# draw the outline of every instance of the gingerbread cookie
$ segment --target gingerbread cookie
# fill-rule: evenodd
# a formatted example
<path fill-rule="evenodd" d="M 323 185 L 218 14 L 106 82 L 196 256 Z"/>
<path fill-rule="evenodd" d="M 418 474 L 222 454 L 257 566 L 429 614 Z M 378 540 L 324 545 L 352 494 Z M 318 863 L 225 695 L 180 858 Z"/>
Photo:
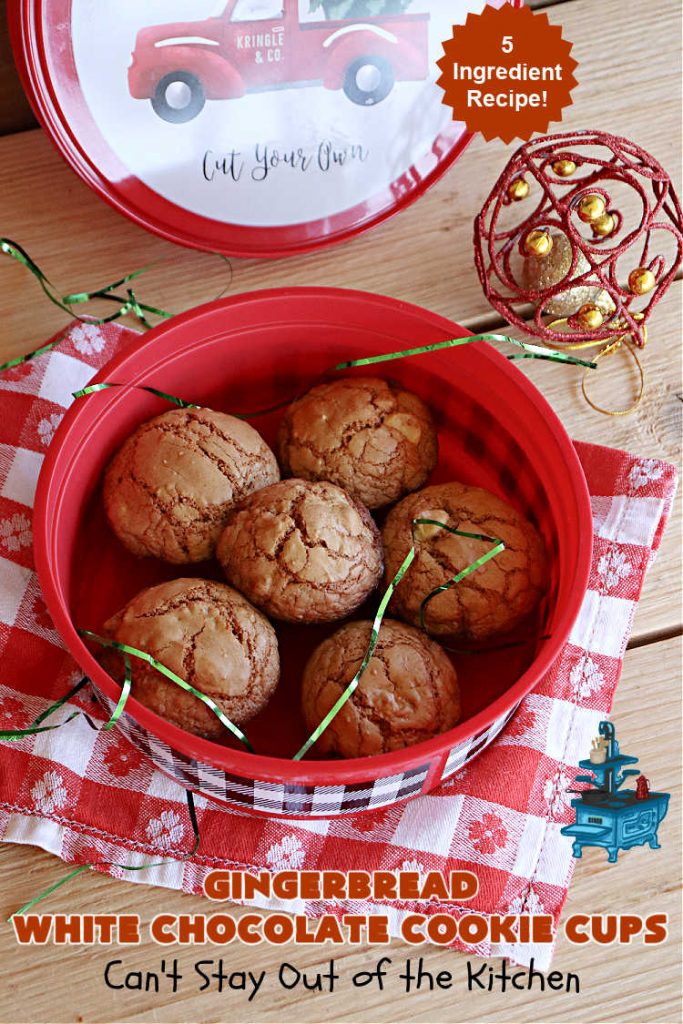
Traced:
<path fill-rule="evenodd" d="M 258 607 L 273 617 L 287 621 L 306 623 L 333 621 L 352 613 L 376 587 L 382 575 L 382 549 L 380 535 L 367 509 L 334 484 L 293 479 L 277 483 L 246 498 L 230 514 L 218 545 L 217 554 L 229 582 Z"/>
<path fill-rule="evenodd" d="M 438 439 L 430 411 L 418 396 L 382 379 L 358 377 L 341 379 L 315 387 L 289 407 L 280 426 L 277 447 L 283 474 L 311 480 L 328 480 L 340 486 L 371 509 L 385 506 L 423 485 L 436 464 L 438 453 Z"/>
<path fill-rule="evenodd" d="M 229 510 L 244 496 L 279 479 L 279 471 L 274 455 L 254 428 L 233 416 L 205 409 L 176 409 L 164 413 L 140 425 L 117 452 L 106 471 L 104 482 L 104 506 L 109 523 L 123 544 L 136 555 L 156 557 L 168 562 L 179 564 L 199 562 L 212 557 Z"/>
<path fill-rule="evenodd" d="M 374 755 L 406 747 L 430 738 L 452 728 L 460 719 L 460 698 L 456 672 L 449 658 L 439 645 L 416 628 L 386 618 L 381 626 L 377 645 L 356 689 L 318 740 L 317 749 L 322 753 L 334 753 L 347 758 Z M 302 706 L 307 728 L 311 734 L 340 697 L 359 669 L 370 642 L 372 622 L 352 622 L 342 627 L 315 650 L 305 668 L 302 687 Z"/>
<path fill-rule="evenodd" d="M 387 583 L 393 578 L 413 543 L 412 522 L 419 518 L 432 519 L 454 528 L 503 540 L 505 550 L 446 591 L 435 596 L 426 606 L 425 625 L 430 633 L 457 637 L 472 641 L 483 641 L 512 629 L 534 609 L 544 591 L 547 581 L 547 568 L 543 542 L 537 530 L 510 505 L 482 488 L 452 482 L 426 488 L 404 499 L 389 513 L 383 531 Z M 391 606 L 394 613 L 409 622 L 419 626 L 421 603 L 428 594 L 474 562 L 492 546 L 489 542 L 457 537 L 436 526 L 421 525 L 416 528 L 417 552 L 415 559 L 393 596 Z"/>
<path fill-rule="evenodd" d="M 190 577 L 144 589 L 104 625 L 105 631 L 110 638 L 149 654 L 198 690 L 213 699 L 233 723 L 242 725 L 261 711 L 277 687 L 280 669 L 277 639 L 272 624 L 237 592 L 225 584 Z M 145 662 L 131 656 L 133 675 L 133 697 L 168 721 L 196 735 L 219 741 L 229 734 L 212 710 L 194 695 L 185 691 Z M 113 663 L 110 655 L 107 668 Z"/>

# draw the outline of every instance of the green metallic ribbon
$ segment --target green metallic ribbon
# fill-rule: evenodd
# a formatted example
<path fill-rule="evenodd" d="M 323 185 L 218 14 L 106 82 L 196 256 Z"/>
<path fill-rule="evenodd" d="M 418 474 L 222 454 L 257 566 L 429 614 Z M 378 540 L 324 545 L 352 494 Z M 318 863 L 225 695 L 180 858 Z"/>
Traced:
<path fill-rule="evenodd" d="M 565 353 L 526 343 L 505 335 L 492 333 L 475 335 L 381 355 L 343 362 L 329 368 L 318 380 L 323 382 L 330 373 L 419 355 L 439 350 L 457 347 L 479 341 L 500 342 L 507 342 L 523 349 L 525 351 L 507 356 L 509 360 L 520 359 L 538 359 L 580 366 L 590 369 L 596 369 L 596 363 L 570 356 Z M 78 399 L 94 393 L 112 388 L 129 387 L 146 391 L 179 407 L 189 409 L 202 407 L 148 386 L 138 385 L 128 385 L 118 382 L 110 382 L 91 385 L 73 393 L 73 398 Z M 248 413 L 231 413 L 237 418 L 247 420 L 285 409 L 300 397 L 300 393 L 293 398 L 280 402 L 275 405 Z"/>
<path fill-rule="evenodd" d="M 510 359 L 539 359 L 581 366 L 592 369 L 598 367 L 596 363 L 570 356 L 563 352 L 551 350 L 544 347 L 523 342 L 504 334 L 484 333 L 445 341 L 418 347 L 340 363 L 332 368 L 337 371 L 400 359 L 446 349 L 457 347 L 479 341 L 498 342 L 506 342 L 522 349 L 521 353 L 506 356 Z"/>
<path fill-rule="evenodd" d="M 435 520 L 424 518 L 417 518 L 412 521 L 413 544 L 383 596 L 372 624 L 370 641 L 367 650 L 355 675 L 344 691 L 294 757 L 295 762 L 301 760 L 329 726 L 334 719 L 356 690 L 377 646 L 381 626 L 385 616 L 386 610 L 395 591 L 416 557 L 418 546 L 415 536 L 417 526 L 426 525 L 436 526 L 454 535 L 493 543 L 495 546 L 445 583 L 427 595 L 420 607 L 420 623 L 424 630 L 424 611 L 428 603 L 439 593 L 447 590 L 475 571 L 504 550 L 505 546 L 502 540 L 484 535 L 461 531 Z"/>
<path fill-rule="evenodd" d="M 37 904 L 46 898 L 80 874 L 103 866 L 115 867 L 122 871 L 133 872 L 148 870 L 152 868 L 166 866 L 169 862 L 168 858 L 164 860 L 140 865 L 121 865 L 113 861 L 105 861 L 81 865 L 43 891 L 16 911 L 7 919 L 10 923 L 14 917 L 24 915 Z M 192 849 L 180 858 L 180 864 L 190 859 L 197 853 L 201 841 L 193 794 L 188 788 L 186 795 L 189 816 L 193 832 L 194 840 Z"/>
<path fill-rule="evenodd" d="M 97 643 L 103 647 L 116 650 L 126 655 L 130 655 L 145 662 L 182 689 L 201 700 L 216 716 L 223 725 L 243 744 L 248 751 L 253 753 L 253 749 L 244 733 L 227 717 L 214 700 L 191 685 L 148 653 L 123 643 L 103 637 L 88 630 L 78 630 L 80 636 Z"/>
<path fill-rule="evenodd" d="M 60 728 L 78 717 L 83 717 L 91 728 L 97 731 L 109 731 L 115 726 L 122 714 L 131 691 L 132 681 L 132 670 L 129 656 L 124 656 L 125 670 L 124 681 L 119 701 L 110 718 L 104 726 L 98 726 L 85 711 L 78 710 L 69 715 L 65 720 L 55 725 L 45 726 L 41 724 L 74 697 L 89 681 L 86 677 L 82 678 L 71 690 L 40 714 L 29 727 L 19 730 L 8 730 L 0 731 L 0 740 L 9 741 L 17 741 L 29 736 L 35 735 Z"/>
<path fill-rule="evenodd" d="M 522 352 L 509 355 L 508 359 L 541 359 L 595 369 L 597 364 L 568 355 L 562 352 L 523 342 L 504 334 L 484 333 L 340 363 L 330 368 L 329 373 L 401 359 L 482 341 L 505 342 L 517 346 Z M 380 628 L 391 596 L 412 563 L 417 550 L 415 542 L 381 601 L 373 623 L 370 643 L 359 669 L 345 691 L 293 759 L 301 760 L 335 717 L 356 689 L 377 645 Z M 87 631 L 80 631 L 82 636 L 145 661 L 177 685 L 199 698 L 243 744 L 248 751 L 254 752 L 244 733 L 228 719 L 214 701 L 190 685 L 147 653 Z M 427 604 L 439 594 L 448 590 L 502 551 L 505 544 L 497 538 L 455 530 L 435 520 L 413 520 L 413 542 L 416 525 L 434 525 L 456 535 L 493 543 L 494 547 L 466 568 L 428 594 L 420 605 L 420 626 L 424 630 Z M 61 302 L 53 296 L 50 283 L 25 252 L 13 243 L 2 239 L 2 250 L 22 262 L 38 279 L 46 295 L 61 308 L 69 310 L 68 304 L 87 301 L 91 298 L 112 298 L 110 292 L 138 276 L 141 270 L 98 292 L 66 296 Z M 146 391 L 184 409 L 201 407 L 150 386 L 108 382 L 88 386 L 72 394 L 75 400 L 110 388 L 129 387 Z M 137 303 L 133 291 L 128 289 L 128 300 L 117 313 L 102 323 L 132 311 L 144 321 L 144 311 L 163 316 L 171 315 Z M 239 418 L 246 419 L 271 413 L 287 407 L 292 402 L 287 401 L 250 413 L 236 414 Z M 57 345 L 60 340 L 0 367 L 0 371 L 29 360 Z M 1 734 L 0 738 L 19 738 L 22 732 Z M 128 696 L 123 694 L 118 718 Z M 51 726 L 35 729 L 35 722 L 34 732 L 59 727 Z M 106 726 L 113 727 L 116 719 Z M 27 729 L 23 734 L 32 734 Z"/>
<path fill-rule="evenodd" d="M 62 722 L 56 725 L 42 726 L 42 723 L 78 693 L 88 682 L 88 678 L 82 678 L 69 692 L 40 714 L 29 727 L 19 730 L 6 730 L 0 731 L 0 740 L 7 741 L 17 741 L 23 738 L 59 728 L 76 718 L 85 713 L 80 711 L 75 711 Z M 90 724 L 94 727 L 94 723 L 89 719 Z"/>
<path fill-rule="evenodd" d="M 502 552 L 505 548 L 504 542 L 500 539 L 481 534 L 457 530 L 435 520 L 425 518 L 413 520 L 413 540 L 415 525 L 429 525 L 441 527 L 454 535 L 483 542 L 489 542 L 496 545 L 470 565 L 430 592 L 421 602 L 419 613 L 420 628 L 426 632 L 425 617 L 427 605 L 439 594 L 447 591 L 490 560 Z"/>
<path fill-rule="evenodd" d="M 99 325 L 109 323 L 130 314 L 134 315 L 146 329 L 153 327 L 147 315 L 169 320 L 174 314 L 139 301 L 132 288 L 126 288 L 125 295 L 117 294 L 117 290 L 125 286 L 143 274 L 148 268 L 137 270 L 104 287 L 91 292 L 75 293 L 60 297 L 56 292 L 54 286 L 40 268 L 20 245 L 6 238 L 0 238 L 0 251 L 25 267 L 36 279 L 45 295 L 53 305 L 84 323 Z M 95 300 L 100 300 L 117 303 L 119 308 L 107 317 L 97 318 L 90 316 L 80 316 L 73 308 Z M 31 360 L 49 351 L 62 342 L 63 336 L 55 341 L 23 356 L 18 357 L 0 365 L 0 373 Z"/>
<path fill-rule="evenodd" d="M 121 716 L 131 692 L 132 682 L 132 671 L 130 655 L 145 662 L 178 686 L 201 700 L 217 717 L 226 728 L 252 753 L 253 749 L 244 733 L 227 717 L 214 700 L 188 683 L 149 654 L 130 646 L 98 635 L 88 630 L 78 630 L 81 636 L 95 642 L 104 647 L 116 650 L 123 654 L 125 669 L 121 695 L 115 709 L 107 723 L 101 727 L 102 731 L 107 731 L 113 728 Z M 30 726 L 24 729 L 0 731 L 0 740 L 17 741 L 29 736 L 60 728 L 80 716 L 84 717 L 92 729 L 100 729 L 86 713 L 79 710 L 74 712 L 59 724 L 46 726 L 42 723 L 78 693 L 89 682 L 85 677 L 65 695 L 38 716 Z"/>
<path fill-rule="evenodd" d="M 113 388 L 127 388 L 144 391 L 161 398 L 182 409 L 199 409 L 203 407 L 149 386 L 123 383 L 119 382 L 104 382 L 91 385 L 72 393 L 73 399 L 79 399 L 95 393 Z M 272 406 L 247 413 L 233 412 L 230 414 L 239 420 L 248 420 L 280 411 L 290 406 L 301 395 L 297 395 L 295 398 L 284 400 Z"/>
<path fill-rule="evenodd" d="M 0 250 L 27 268 L 38 281 L 46 297 L 61 310 L 83 322 L 98 325 L 108 323 L 130 314 L 134 314 L 146 329 L 152 326 L 146 314 L 168 319 L 172 314 L 139 301 L 132 288 L 127 288 L 125 298 L 116 294 L 117 290 L 140 276 L 145 270 L 138 270 L 101 289 L 58 297 L 50 281 L 21 246 L 7 239 L 0 239 Z M 446 591 L 504 550 L 504 543 L 499 539 L 457 530 L 435 520 L 415 519 L 412 524 L 413 544 L 382 599 L 372 624 L 370 643 L 358 671 L 343 693 L 294 758 L 301 760 L 330 724 L 357 688 L 378 643 L 380 629 L 391 597 L 416 557 L 415 528 L 420 525 L 434 525 L 455 535 L 493 543 L 494 547 L 425 597 L 420 606 L 420 626 L 425 629 L 425 614 L 428 603 L 439 594 Z M 532 358 L 596 368 L 596 363 L 520 341 L 506 335 L 486 333 L 340 363 L 331 368 L 331 372 L 400 359 L 481 341 L 511 343 L 524 351 L 506 357 L 511 360 Z M 81 629 L 80 635 L 124 654 L 125 674 L 121 695 L 114 711 L 102 730 L 112 729 L 122 714 L 131 691 L 132 679 L 130 655 L 144 661 L 177 685 L 202 701 L 249 751 L 253 749 L 243 732 L 232 723 L 213 700 L 189 684 L 147 653 Z M 15 740 L 59 728 L 82 714 L 92 728 L 98 728 L 86 713 L 78 710 L 57 725 L 42 725 L 46 720 L 81 690 L 88 680 L 83 678 L 71 691 L 48 708 L 27 729 L 0 731 L 0 740 Z M 23 914 L 76 876 L 99 866 L 115 866 L 124 871 L 138 871 L 165 865 L 168 860 L 137 866 L 117 865 L 113 862 L 81 865 L 19 909 L 13 916 Z M 119 308 L 106 318 L 80 317 L 72 308 L 96 299 L 119 303 Z M 46 353 L 62 342 L 63 336 L 53 342 L 0 365 L 0 372 L 13 368 Z M 186 789 L 189 814 L 195 839 L 192 849 L 181 860 L 191 859 L 199 847 L 200 837 L 192 793 Z M 201 408 L 196 405 L 149 386 L 136 386 L 181 408 Z M 130 386 L 113 382 L 91 385 L 74 393 L 74 398 L 80 398 L 109 388 Z M 288 401 L 248 414 L 235 414 L 246 419 L 278 411 L 292 403 Z"/>
<path fill-rule="evenodd" d="M 132 385 L 110 382 L 112 383 L 100 383 L 87 386 L 73 393 L 74 399 L 82 398 L 95 393 L 112 388 L 120 388 L 131 387 L 137 390 L 142 390 L 161 398 L 183 409 L 197 409 L 202 408 L 195 404 L 191 403 L 162 391 L 149 386 Z"/>
<path fill-rule="evenodd" d="M 0 731 L 0 740 L 15 741 L 47 731 L 60 728 L 79 716 L 83 716 L 91 728 L 97 731 L 107 731 L 115 727 L 124 709 L 131 691 L 132 683 L 132 668 L 129 654 L 142 655 L 132 649 L 123 650 L 125 675 L 120 698 L 110 718 L 105 725 L 99 726 L 83 711 L 75 711 L 59 724 L 50 726 L 42 726 L 44 722 L 72 698 L 90 681 L 84 677 L 66 694 L 39 715 L 27 729 Z M 116 867 L 123 871 L 134 872 L 165 866 L 169 860 L 165 860 L 141 865 L 120 865 L 113 861 L 86 864 L 80 866 L 46 889 L 12 914 L 8 920 L 26 913 L 38 903 L 80 874 L 102 866 Z M 194 803 L 193 793 L 187 788 L 186 793 L 189 814 L 194 836 L 193 848 L 183 856 L 182 861 L 188 860 L 197 852 L 200 842 L 200 836 Z M 191 690 L 206 701 L 210 701 L 183 682 L 183 686 Z M 118 646 L 120 650 L 123 645 L 112 644 L 110 646 Z M 145 660 L 151 660 L 146 655 Z"/>
<path fill-rule="evenodd" d="M 0 373 L 1 373 L 28 362 L 43 354 L 49 352 L 65 340 L 65 335 L 60 335 L 57 339 L 25 355 L 14 358 L 4 363 L 0 364 Z"/>

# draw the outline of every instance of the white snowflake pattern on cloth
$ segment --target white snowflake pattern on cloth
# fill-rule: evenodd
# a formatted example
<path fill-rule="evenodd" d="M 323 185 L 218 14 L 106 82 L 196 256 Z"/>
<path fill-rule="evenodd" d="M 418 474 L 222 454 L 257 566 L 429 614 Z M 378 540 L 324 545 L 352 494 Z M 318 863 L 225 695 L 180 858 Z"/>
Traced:
<path fill-rule="evenodd" d="M 572 786 L 572 781 L 563 769 L 558 769 L 553 776 L 547 778 L 543 788 L 543 795 L 548 807 L 551 820 L 556 820 L 571 803 L 571 795 L 567 790 Z"/>
<path fill-rule="evenodd" d="M 63 777 L 57 771 L 47 771 L 31 790 L 31 795 L 36 809 L 45 814 L 50 814 L 59 809 L 63 808 L 67 801 L 67 791 L 64 785 Z"/>
<path fill-rule="evenodd" d="M 104 336 L 97 326 L 90 324 L 83 324 L 73 329 L 70 334 L 70 338 L 76 349 L 85 355 L 91 355 L 99 353 L 104 349 L 106 342 Z"/>
<path fill-rule="evenodd" d="M 38 425 L 37 429 L 40 441 L 45 447 L 49 446 L 54 436 L 55 432 L 63 417 L 60 414 L 54 413 L 48 417 L 41 419 Z"/>
<path fill-rule="evenodd" d="M 414 858 L 404 860 L 398 870 L 404 872 L 417 872 L 419 877 L 420 882 L 421 884 L 426 875 L 426 867 L 420 862 Z"/>
<path fill-rule="evenodd" d="M 452 789 L 458 786 L 470 776 L 470 768 L 466 767 L 463 767 L 454 772 L 446 781 L 441 784 L 441 788 L 445 790 L 448 789 Z"/>
<path fill-rule="evenodd" d="M 15 552 L 19 552 L 22 547 L 29 547 L 32 542 L 31 522 L 24 513 L 16 513 L 8 519 L 0 521 L 0 545 L 4 546 L 8 551 Z"/>
<path fill-rule="evenodd" d="M 508 906 L 508 913 L 519 915 L 523 914 L 536 915 L 545 913 L 545 908 L 543 903 L 531 884 L 527 888 L 513 899 Z"/>
<path fill-rule="evenodd" d="M 546 915 L 546 908 L 530 882 L 521 892 L 510 901 L 506 913 L 513 915 Z M 519 948 L 513 944 L 502 943 L 494 949 L 497 956 L 509 956 L 515 963 L 519 953 Z"/>
<path fill-rule="evenodd" d="M 604 675 L 597 664 L 588 654 L 584 654 L 570 671 L 570 681 L 575 695 L 582 698 L 589 697 L 604 687 L 606 681 Z"/>
<path fill-rule="evenodd" d="M 185 829 L 178 814 L 171 810 L 166 810 L 161 813 L 160 817 L 151 819 L 146 828 L 146 833 L 150 841 L 166 851 L 181 842 Z"/>
<path fill-rule="evenodd" d="M 651 459 L 637 461 L 632 467 L 628 476 L 628 481 L 631 486 L 636 489 L 641 489 L 651 482 L 661 478 L 663 471 L 661 464 L 657 460 Z"/>
<path fill-rule="evenodd" d="M 305 854 L 300 841 L 293 835 L 285 835 L 280 843 L 271 845 L 266 855 L 266 860 L 269 865 L 277 870 L 299 869 L 304 862 Z"/>
<path fill-rule="evenodd" d="M 623 552 L 615 548 L 611 548 L 608 552 L 601 556 L 597 565 L 598 572 L 607 590 L 610 590 L 617 586 L 621 581 L 631 575 L 633 567 L 631 563 Z"/>

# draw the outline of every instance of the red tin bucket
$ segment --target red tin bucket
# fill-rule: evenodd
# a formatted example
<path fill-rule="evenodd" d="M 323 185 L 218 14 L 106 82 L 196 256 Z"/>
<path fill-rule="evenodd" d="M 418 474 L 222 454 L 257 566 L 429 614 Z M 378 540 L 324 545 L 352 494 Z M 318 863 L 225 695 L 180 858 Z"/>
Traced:
<path fill-rule="evenodd" d="M 404 383 L 432 407 L 439 427 L 441 454 L 433 482 L 457 479 L 480 485 L 507 499 L 534 522 L 543 534 L 550 560 L 550 587 L 536 619 L 518 637 L 526 642 L 507 650 L 476 656 L 456 656 L 463 697 L 463 720 L 454 729 L 429 741 L 390 754 L 346 760 L 291 760 L 307 735 L 299 713 L 298 689 L 303 664 L 314 647 L 336 627 L 277 626 L 284 674 L 273 702 L 247 728 L 256 754 L 191 735 L 131 699 L 118 726 L 163 772 L 205 795 L 252 812 L 293 817 L 327 817 L 385 806 L 430 790 L 478 754 L 505 725 L 524 696 L 537 684 L 564 646 L 586 591 L 592 546 L 592 519 L 585 478 L 571 441 L 548 403 L 515 365 L 486 343 L 479 343 L 380 365 L 371 370 Z M 341 361 L 428 344 L 468 334 L 457 324 L 407 303 L 367 293 L 330 289 L 285 289 L 246 294 L 200 307 L 154 329 L 100 372 L 94 380 L 146 384 L 205 406 L 235 412 L 264 408 L 299 393 L 324 370 Z M 123 549 L 105 522 L 99 490 L 103 468 L 126 436 L 141 422 L 168 408 L 166 403 L 142 390 L 110 389 L 77 401 L 68 411 L 47 454 L 37 492 L 34 526 L 37 565 L 48 608 L 65 643 L 107 706 L 113 706 L 121 691 L 80 639 L 76 628 L 100 630 L 104 621 L 144 586 L 187 573 L 150 559 L 138 560 Z M 272 444 L 279 413 L 259 418 L 255 425 Z M 207 564 L 200 571 L 220 579 L 218 566 Z"/>

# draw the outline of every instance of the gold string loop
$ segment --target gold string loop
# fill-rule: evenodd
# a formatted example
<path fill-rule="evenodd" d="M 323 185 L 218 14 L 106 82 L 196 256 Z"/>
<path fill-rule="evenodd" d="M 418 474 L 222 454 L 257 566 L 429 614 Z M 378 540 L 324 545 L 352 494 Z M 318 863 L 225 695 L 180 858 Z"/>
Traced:
<path fill-rule="evenodd" d="M 625 351 L 635 364 L 639 378 L 638 392 L 633 402 L 625 408 L 617 409 L 608 409 L 594 401 L 588 393 L 587 370 L 585 370 L 581 380 L 581 392 L 586 403 L 598 413 L 612 417 L 620 417 L 632 414 L 640 405 L 645 393 L 645 371 L 636 350 L 637 345 L 630 333 L 626 332 L 615 336 L 605 344 L 603 340 L 597 341 L 593 340 L 563 343 L 546 340 L 544 344 L 555 350 L 583 350 L 600 347 L 599 351 L 591 358 L 596 366 L 602 360 L 615 354 L 620 350 Z M 567 317 L 551 321 L 548 326 L 553 329 L 564 326 L 568 323 Z M 648 336 L 647 326 L 643 326 L 642 348 L 647 344 Z M 626 323 L 616 320 L 611 324 L 616 330 L 623 329 Z"/>

